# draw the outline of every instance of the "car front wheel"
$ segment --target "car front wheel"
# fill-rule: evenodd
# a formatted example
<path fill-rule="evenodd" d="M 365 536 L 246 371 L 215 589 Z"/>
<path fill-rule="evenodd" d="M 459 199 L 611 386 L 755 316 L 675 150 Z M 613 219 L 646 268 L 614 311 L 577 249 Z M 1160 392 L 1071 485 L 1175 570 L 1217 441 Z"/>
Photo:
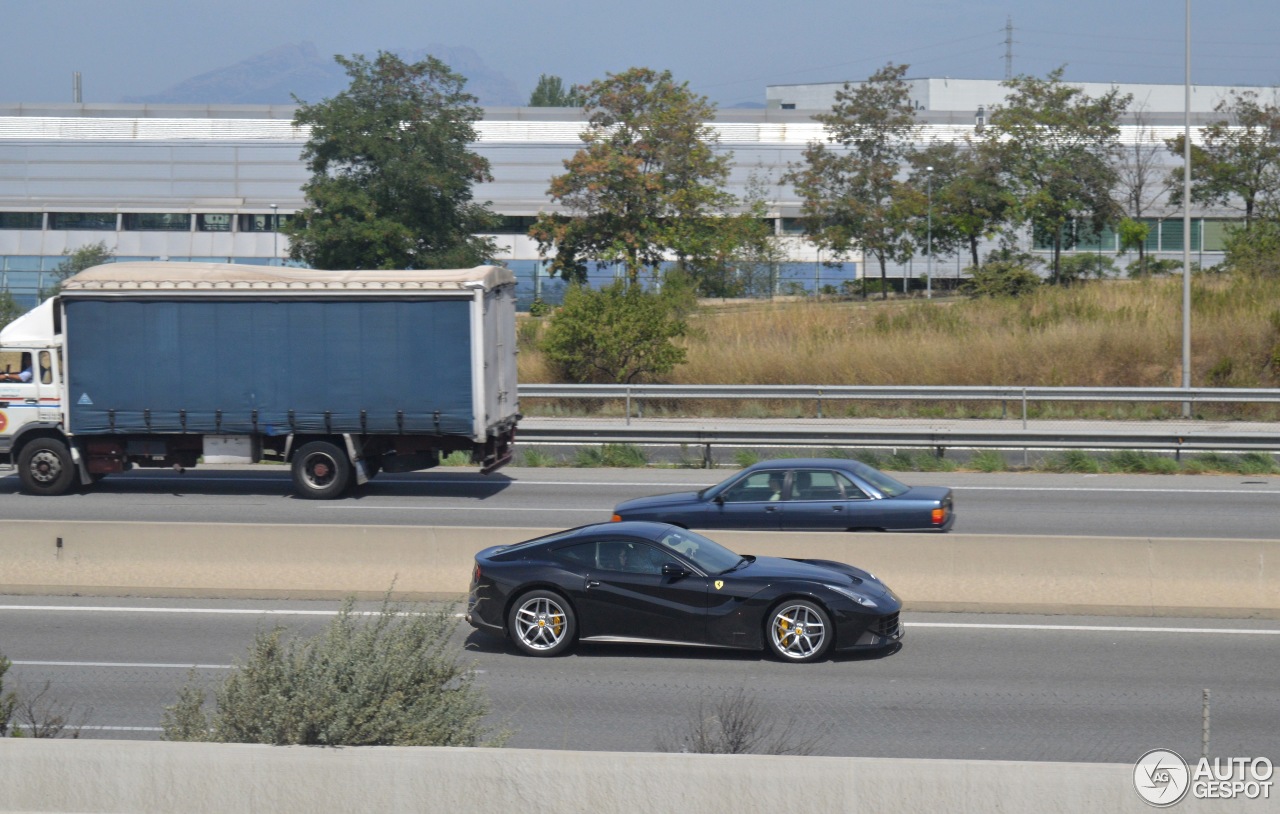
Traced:
<path fill-rule="evenodd" d="M 512 606 L 507 621 L 509 635 L 518 648 L 526 654 L 538 656 L 552 656 L 565 652 L 572 644 L 576 631 L 576 621 L 573 611 L 566 600 L 554 592 L 543 590 L 535 590 L 521 595 Z"/>
<path fill-rule="evenodd" d="M 805 600 L 794 599 L 782 602 L 772 611 L 768 619 L 767 641 L 771 651 L 781 660 L 793 662 L 810 662 L 820 659 L 830 647 L 834 637 L 834 632 L 828 615 L 818 604 Z"/>

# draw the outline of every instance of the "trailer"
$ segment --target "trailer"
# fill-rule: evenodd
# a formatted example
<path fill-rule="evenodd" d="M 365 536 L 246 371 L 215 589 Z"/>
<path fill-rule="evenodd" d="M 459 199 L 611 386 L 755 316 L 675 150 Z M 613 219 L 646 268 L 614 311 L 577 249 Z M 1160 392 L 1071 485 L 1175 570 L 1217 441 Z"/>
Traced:
<path fill-rule="evenodd" d="M 417 471 L 438 465 L 442 457 L 462 451 L 487 474 L 511 461 L 519 410 L 516 375 L 515 278 L 509 269 L 495 266 L 435 271 L 327 271 L 214 263 L 116 262 L 88 269 L 63 282 L 61 292 L 0 330 L 0 461 L 16 467 L 25 492 L 53 496 L 135 467 L 191 468 L 200 463 L 288 462 L 298 497 L 332 499 L 381 472 Z"/>

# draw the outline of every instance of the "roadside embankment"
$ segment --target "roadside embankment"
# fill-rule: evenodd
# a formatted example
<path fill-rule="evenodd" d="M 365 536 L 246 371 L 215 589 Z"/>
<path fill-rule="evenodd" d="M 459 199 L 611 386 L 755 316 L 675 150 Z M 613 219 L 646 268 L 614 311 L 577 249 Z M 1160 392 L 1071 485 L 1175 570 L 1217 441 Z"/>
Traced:
<path fill-rule="evenodd" d="M 593 814 L 695 811 L 705 814 L 780 811 L 929 814 L 933 812 L 1142 812 L 1151 810 L 1133 789 L 1133 765 L 838 757 L 585 752 L 580 751 L 428 747 L 360 747 L 334 748 L 232 744 L 0 739 L 0 812 L 269 812 L 279 814 L 351 811 L 471 814 L 499 811 L 542 811 Z M 1258 801 L 1188 800 L 1179 804 L 1178 811 L 1238 812 Z"/>
<path fill-rule="evenodd" d="M 474 553 L 484 547 L 529 539 L 552 529 L 511 528 L 34 521 L 0 521 L 0 593 L 275 598 L 379 598 L 389 590 L 406 599 L 438 599 L 463 596 L 468 588 Z M 871 570 L 902 596 L 909 610 L 1280 618 L 1280 540 L 894 534 L 711 532 L 709 536 L 742 553 L 841 560 Z"/>

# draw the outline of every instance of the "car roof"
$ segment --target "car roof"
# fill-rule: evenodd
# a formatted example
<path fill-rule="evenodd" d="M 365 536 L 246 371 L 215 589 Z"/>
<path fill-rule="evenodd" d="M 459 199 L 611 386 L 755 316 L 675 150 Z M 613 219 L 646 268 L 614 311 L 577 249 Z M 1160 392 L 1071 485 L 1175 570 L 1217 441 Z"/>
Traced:
<path fill-rule="evenodd" d="M 853 459 L 831 458 L 790 458 L 786 459 L 773 459 L 761 461 L 746 468 L 744 472 L 772 469 L 797 468 L 840 468 L 849 469 L 867 465 Z"/>

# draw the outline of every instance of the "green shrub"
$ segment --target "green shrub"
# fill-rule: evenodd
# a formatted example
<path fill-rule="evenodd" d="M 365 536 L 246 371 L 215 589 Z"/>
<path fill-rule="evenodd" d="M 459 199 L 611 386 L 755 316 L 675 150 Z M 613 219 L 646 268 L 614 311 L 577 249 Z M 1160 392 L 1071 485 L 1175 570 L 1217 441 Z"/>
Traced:
<path fill-rule="evenodd" d="M 538 449 L 532 449 L 523 450 L 521 454 L 521 465 L 527 467 L 551 467 L 556 465 L 556 461 L 553 457 Z"/>
<path fill-rule="evenodd" d="M 579 449 L 575 456 L 575 466 L 587 468 L 598 467 L 629 468 L 647 467 L 648 462 L 643 450 L 635 445 L 627 444 L 605 444 L 600 447 L 584 447 Z"/>
<path fill-rule="evenodd" d="M 440 465 L 451 467 L 469 466 L 473 463 L 470 451 L 456 450 L 441 458 Z"/>
<path fill-rule="evenodd" d="M 1002 472 L 1007 470 L 1007 463 L 1002 453 L 995 450 L 981 450 L 973 455 L 969 463 L 970 468 L 986 473 Z"/>
<path fill-rule="evenodd" d="M 1040 277 L 1030 268 L 1015 261 L 999 260 L 989 260 L 979 268 L 969 267 L 968 278 L 961 286 L 963 293 L 975 298 L 1016 298 L 1030 294 L 1040 287 L 1041 283 Z"/>
<path fill-rule="evenodd" d="M 474 668 L 459 663 L 459 652 L 450 640 L 459 623 L 450 604 L 423 609 L 384 602 L 380 612 L 367 618 L 355 612 L 353 600 L 347 600 L 326 630 L 310 638 L 287 637 L 283 627 L 257 633 L 244 664 L 240 664 L 213 690 L 217 708 L 209 715 L 205 711 L 206 690 L 192 677 L 179 693 L 178 702 L 164 710 L 163 727 L 165 740 L 310 745 L 432 745 L 455 746 L 500 745 L 502 735 L 493 736 L 481 723 L 490 708 L 481 689 L 476 686 Z"/>
<path fill-rule="evenodd" d="M 749 449 L 739 449 L 734 452 L 734 460 L 736 465 L 741 468 L 746 468 L 755 464 L 761 460 L 760 454 L 757 451 Z"/>
<path fill-rule="evenodd" d="M 1242 474 L 1255 475 L 1264 475 L 1275 474 L 1280 470 L 1273 456 L 1267 453 L 1251 452 L 1242 456 L 1239 462 L 1239 470 Z"/>
<path fill-rule="evenodd" d="M 1066 452 L 1050 456 L 1043 461 L 1040 468 L 1052 472 L 1094 474 L 1100 473 L 1102 469 L 1100 462 L 1088 452 L 1081 450 L 1067 450 Z"/>

